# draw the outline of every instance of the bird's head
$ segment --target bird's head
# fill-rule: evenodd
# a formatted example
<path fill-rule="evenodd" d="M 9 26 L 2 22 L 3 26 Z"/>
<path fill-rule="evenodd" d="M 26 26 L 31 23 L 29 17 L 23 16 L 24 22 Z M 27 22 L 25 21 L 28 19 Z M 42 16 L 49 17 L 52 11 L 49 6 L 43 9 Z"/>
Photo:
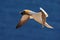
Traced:
<path fill-rule="evenodd" d="M 21 12 L 22 15 L 27 14 L 29 15 L 30 10 L 25 10 Z"/>

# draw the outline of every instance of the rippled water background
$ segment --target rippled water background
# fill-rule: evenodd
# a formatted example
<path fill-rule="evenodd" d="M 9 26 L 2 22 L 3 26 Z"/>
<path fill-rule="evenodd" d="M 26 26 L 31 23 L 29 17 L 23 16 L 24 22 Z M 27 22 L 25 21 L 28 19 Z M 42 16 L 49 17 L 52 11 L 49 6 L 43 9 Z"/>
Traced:
<path fill-rule="evenodd" d="M 0 0 L 0 40 L 60 40 L 60 0 Z M 36 21 L 32 20 L 30 20 L 24 25 L 22 27 L 18 29 L 15 28 L 17 23 L 18 23 L 18 22 L 22 15 L 18 13 L 20 12 L 18 11 L 21 11 L 25 9 L 29 9 L 37 12 L 37 10 L 38 12 L 40 7 L 44 8 L 49 15 L 48 19 L 47 17 L 47 22 L 55 28 L 53 30 L 45 28 L 43 29 L 40 28 L 42 27 L 40 23 L 39 25 Z"/>

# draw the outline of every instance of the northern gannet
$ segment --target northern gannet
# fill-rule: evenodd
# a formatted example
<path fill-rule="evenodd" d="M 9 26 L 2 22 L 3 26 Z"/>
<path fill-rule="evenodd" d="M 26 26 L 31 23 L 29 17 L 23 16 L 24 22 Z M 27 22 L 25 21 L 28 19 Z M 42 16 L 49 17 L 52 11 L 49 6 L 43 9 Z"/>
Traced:
<path fill-rule="evenodd" d="M 53 29 L 53 27 L 49 25 L 46 21 L 46 19 L 48 16 L 48 15 L 44 9 L 42 8 L 40 8 L 40 12 L 36 12 L 26 9 L 19 13 L 23 14 L 22 15 L 22 17 L 16 27 L 17 30 L 19 27 L 20 27 L 30 19 L 33 19 L 37 22 L 43 25 L 42 27 L 45 27 Z"/>

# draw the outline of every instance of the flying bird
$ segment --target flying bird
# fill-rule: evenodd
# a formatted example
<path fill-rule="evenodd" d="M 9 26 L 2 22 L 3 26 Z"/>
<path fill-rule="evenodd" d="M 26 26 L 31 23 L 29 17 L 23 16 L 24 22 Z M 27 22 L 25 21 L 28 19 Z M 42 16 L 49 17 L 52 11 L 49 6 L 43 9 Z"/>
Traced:
<path fill-rule="evenodd" d="M 48 15 L 44 9 L 42 8 L 41 7 L 39 12 L 36 12 L 26 9 L 21 12 L 20 12 L 22 16 L 22 17 L 18 23 L 16 27 L 17 30 L 18 28 L 22 27 L 22 25 L 26 23 L 29 19 L 33 19 L 37 22 L 41 24 L 42 24 L 43 29 L 45 27 L 52 29 L 53 29 L 53 27 L 49 25 L 46 21 L 46 19 L 48 16 Z"/>

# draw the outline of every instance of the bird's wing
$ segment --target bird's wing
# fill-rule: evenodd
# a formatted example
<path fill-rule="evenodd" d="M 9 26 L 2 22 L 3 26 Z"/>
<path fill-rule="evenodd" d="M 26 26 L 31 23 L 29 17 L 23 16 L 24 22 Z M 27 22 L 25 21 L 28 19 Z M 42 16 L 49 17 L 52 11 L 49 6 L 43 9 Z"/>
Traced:
<path fill-rule="evenodd" d="M 16 29 L 20 27 L 26 22 L 28 21 L 29 17 L 29 15 L 23 15 L 21 19 L 18 24 L 17 23 Z"/>
<path fill-rule="evenodd" d="M 47 18 L 48 16 L 48 15 L 46 11 L 42 8 L 40 6 L 40 10 L 44 13 Z"/>
<path fill-rule="evenodd" d="M 42 12 L 40 12 L 39 14 L 34 14 L 32 16 L 35 21 L 36 21 L 44 26 L 46 26 L 47 28 L 54 28 L 51 26 L 46 22 L 46 17 L 44 18 L 44 16 L 42 15 Z M 43 16 L 43 17 L 42 16 Z"/>
<path fill-rule="evenodd" d="M 38 14 L 32 14 L 33 19 L 39 23 L 43 25 L 44 25 L 46 21 L 46 17 L 43 12 L 38 12 Z"/>
<path fill-rule="evenodd" d="M 51 27 L 46 21 L 44 27 L 45 25 L 48 29 L 49 28 L 53 29 L 52 25 Z"/>

